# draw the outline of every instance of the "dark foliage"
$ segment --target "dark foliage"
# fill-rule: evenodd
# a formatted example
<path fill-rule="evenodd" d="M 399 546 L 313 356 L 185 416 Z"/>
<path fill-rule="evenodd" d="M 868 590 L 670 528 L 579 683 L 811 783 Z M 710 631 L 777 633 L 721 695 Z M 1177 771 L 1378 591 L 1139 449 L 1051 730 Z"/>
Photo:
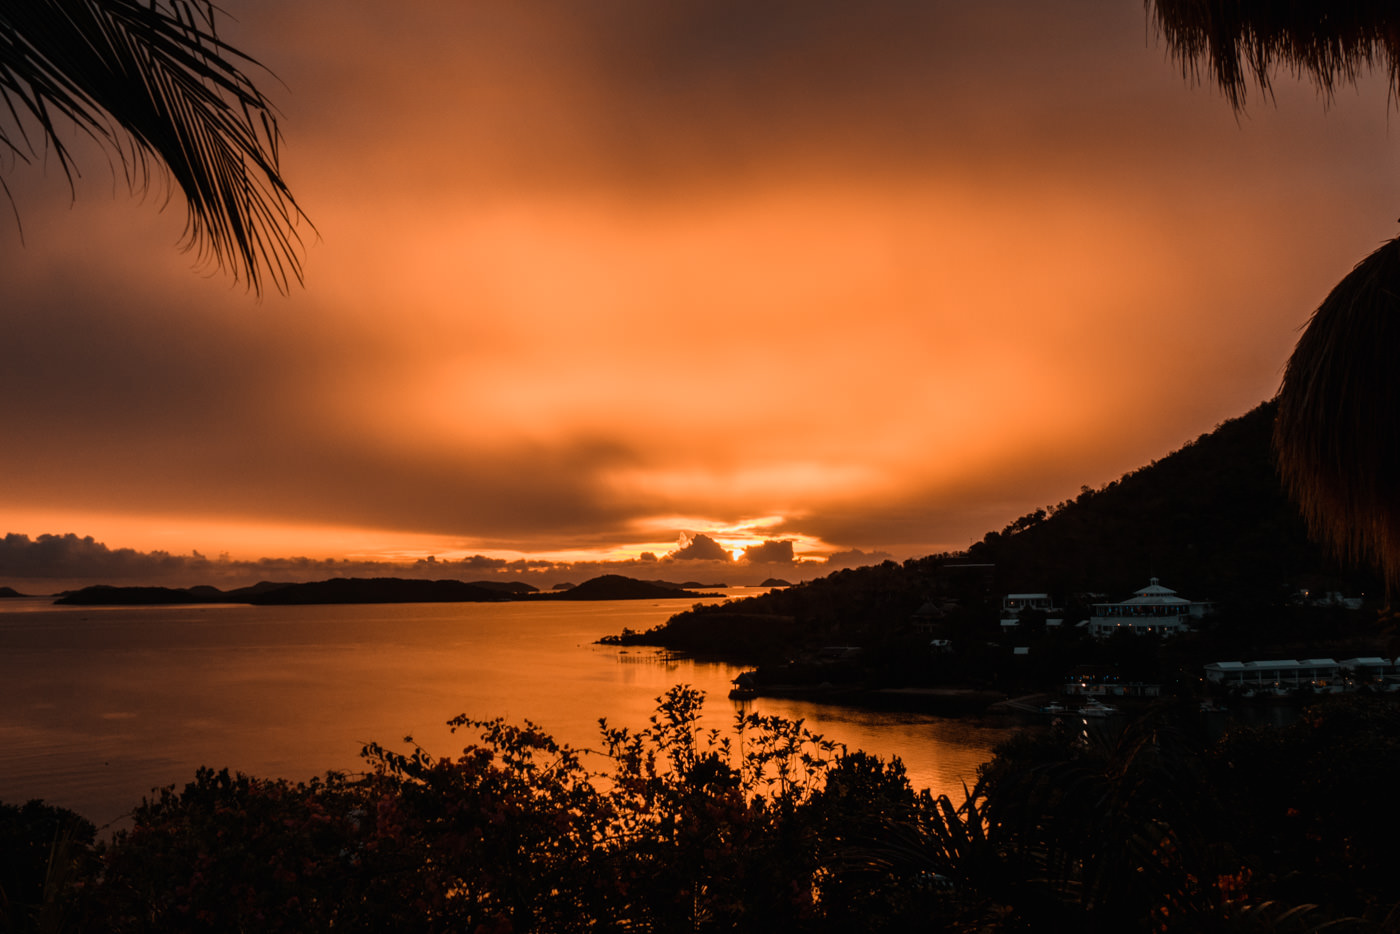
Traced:
<path fill-rule="evenodd" d="M 15 932 L 58 930 L 63 927 L 70 902 L 63 894 L 75 888 L 78 879 L 92 872 L 91 849 L 96 829 L 91 823 L 70 811 L 47 805 L 40 801 L 29 801 L 21 807 L 0 803 L 0 931 Z"/>
<path fill-rule="evenodd" d="M 295 784 L 202 769 L 181 792 L 167 787 L 135 809 L 133 826 L 94 846 L 91 826 L 42 804 L 0 808 L 0 884 L 7 896 L 5 930 L 152 931 L 789 931 L 1098 932 L 1352 929 L 1382 931 L 1395 900 L 1389 854 L 1399 827 L 1386 806 L 1400 762 L 1400 713 L 1391 699 L 1359 698 L 1316 706 L 1285 730 L 1235 730 L 1213 739 L 1192 709 L 1161 706 L 1117 731 L 1089 731 L 1078 725 L 1028 732 L 1002 746 L 961 802 L 912 790 L 900 763 L 840 749 L 785 719 L 742 714 L 729 731 L 701 727 L 699 693 L 680 686 L 663 697 L 647 728 L 635 732 L 603 723 L 600 755 L 559 746 L 539 726 L 459 718 L 452 723 L 479 736 L 453 759 L 369 745 L 366 773 Z"/>

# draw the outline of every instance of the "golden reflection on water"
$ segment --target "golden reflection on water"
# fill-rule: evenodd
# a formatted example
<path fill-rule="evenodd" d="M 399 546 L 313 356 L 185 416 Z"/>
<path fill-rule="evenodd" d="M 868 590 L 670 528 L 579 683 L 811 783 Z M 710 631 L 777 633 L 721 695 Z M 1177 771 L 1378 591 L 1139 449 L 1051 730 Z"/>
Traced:
<path fill-rule="evenodd" d="M 661 601 L 281 607 L 225 606 L 0 611 L 0 800 L 13 802 L 35 797 L 78 810 L 101 825 L 120 817 L 154 787 L 188 781 L 200 765 L 303 781 L 330 769 L 357 771 L 361 746 L 375 740 L 393 748 L 407 735 L 436 755 L 454 755 L 475 737 L 449 731 L 445 722 L 457 715 L 536 722 L 564 743 L 586 749 L 598 747 L 598 718 L 637 730 L 645 726 L 659 695 L 680 682 L 706 691 L 706 726 L 729 728 L 738 709 L 806 720 L 808 728 L 848 747 L 904 760 L 913 784 L 956 797 L 1008 729 L 975 721 L 846 709 L 783 699 L 760 699 L 743 708 L 725 696 L 737 667 L 674 657 L 658 650 L 599 646 L 595 639 L 627 628 L 647 630 L 694 601 Z"/>

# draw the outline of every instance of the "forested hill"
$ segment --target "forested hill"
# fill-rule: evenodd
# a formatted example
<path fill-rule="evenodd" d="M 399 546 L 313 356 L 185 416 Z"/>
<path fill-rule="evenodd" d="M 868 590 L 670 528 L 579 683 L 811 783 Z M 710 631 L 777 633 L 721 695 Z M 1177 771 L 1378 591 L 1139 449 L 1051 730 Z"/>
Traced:
<path fill-rule="evenodd" d="M 1078 497 L 1018 518 L 964 552 L 843 571 L 765 595 L 680 614 L 649 634 L 627 633 L 619 640 L 660 644 L 700 652 L 767 658 L 783 655 L 799 644 L 868 644 L 874 635 L 906 621 L 927 601 L 959 600 L 966 610 L 993 605 L 1006 592 L 1048 592 L 1063 606 L 1084 605 L 1090 593 L 1123 600 L 1155 577 L 1189 598 L 1216 601 L 1222 608 L 1279 606 L 1301 588 L 1357 594 L 1381 592 L 1374 575 L 1360 569 L 1341 570 L 1308 536 L 1301 516 L 1283 492 L 1273 461 L 1271 438 L 1275 406 L 1267 403 L 1099 490 L 1084 489 Z"/>
<path fill-rule="evenodd" d="M 1157 576 L 1166 585 L 1190 595 L 1215 599 L 1269 599 L 1303 586 L 1376 592 L 1378 585 L 1371 574 L 1354 569 L 1343 572 L 1308 535 L 1300 513 L 1283 492 L 1270 447 L 1276 405 L 1267 402 L 1241 417 L 1232 419 L 1175 452 L 1096 491 L 1085 489 L 1076 499 L 1021 517 L 968 549 L 968 561 L 995 563 L 998 580 L 1009 588 L 1065 594 L 1096 590 L 1119 600 Z"/>

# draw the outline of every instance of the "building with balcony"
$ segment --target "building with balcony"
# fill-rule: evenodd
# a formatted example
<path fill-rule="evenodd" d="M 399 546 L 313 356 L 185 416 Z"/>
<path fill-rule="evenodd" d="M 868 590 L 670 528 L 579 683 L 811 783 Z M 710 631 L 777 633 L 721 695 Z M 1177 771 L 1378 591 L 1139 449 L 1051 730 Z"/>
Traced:
<path fill-rule="evenodd" d="M 1194 622 L 1213 610 L 1213 604 L 1180 597 L 1177 592 L 1160 584 L 1158 578 L 1152 577 L 1148 586 L 1139 590 L 1129 599 L 1115 603 L 1096 603 L 1092 605 L 1092 614 L 1088 621 L 1089 632 L 1094 638 L 1105 639 L 1117 632 L 1126 631 L 1136 634 L 1155 634 L 1161 636 L 1172 636 L 1191 629 Z"/>

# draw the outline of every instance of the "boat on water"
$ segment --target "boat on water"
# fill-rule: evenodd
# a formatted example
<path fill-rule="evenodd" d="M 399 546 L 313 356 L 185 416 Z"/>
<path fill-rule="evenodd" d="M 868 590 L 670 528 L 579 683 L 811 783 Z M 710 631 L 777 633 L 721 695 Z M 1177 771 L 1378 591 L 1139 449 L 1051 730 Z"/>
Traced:
<path fill-rule="evenodd" d="M 1077 712 L 1080 716 L 1089 717 L 1106 717 L 1118 713 L 1118 708 L 1105 704 L 1096 698 L 1091 698 L 1080 707 Z"/>
<path fill-rule="evenodd" d="M 1067 713 L 1068 709 L 1065 705 L 1058 702 L 1052 702 L 1038 708 L 1042 714 L 1057 715 Z"/>

